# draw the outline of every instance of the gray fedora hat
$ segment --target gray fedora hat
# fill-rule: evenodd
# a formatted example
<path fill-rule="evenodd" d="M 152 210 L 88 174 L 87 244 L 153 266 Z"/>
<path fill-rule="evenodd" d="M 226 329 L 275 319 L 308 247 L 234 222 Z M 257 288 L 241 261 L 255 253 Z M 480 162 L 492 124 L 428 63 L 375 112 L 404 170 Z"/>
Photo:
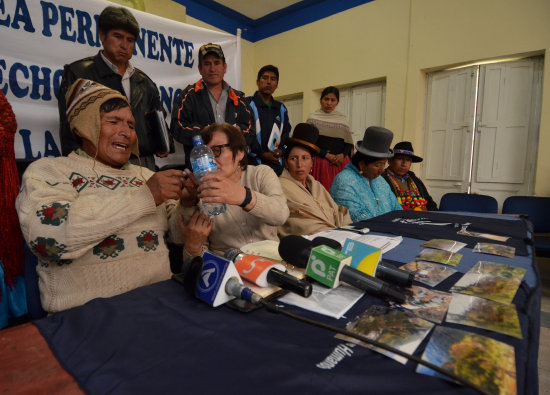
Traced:
<path fill-rule="evenodd" d="M 382 159 L 387 158 L 392 158 L 394 154 L 390 148 L 393 137 L 393 132 L 382 127 L 372 126 L 367 128 L 364 134 L 363 140 L 358 142 L 356 147 L 358 152 L 368 156 Z"/>

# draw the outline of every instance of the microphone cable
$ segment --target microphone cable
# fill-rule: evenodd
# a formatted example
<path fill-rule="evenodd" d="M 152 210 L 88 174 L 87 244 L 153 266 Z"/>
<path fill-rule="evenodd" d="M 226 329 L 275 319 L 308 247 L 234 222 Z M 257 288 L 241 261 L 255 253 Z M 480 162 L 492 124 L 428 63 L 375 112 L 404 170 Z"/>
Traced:
<path fill-rule="evenodd" d="M 475 390 L 484 395 L 490 395 L 491 393 L 466 379 L 463 378 L 453 373 L 420 358 L 402 351 L 393 347 L 368 338 L 362 335 L 350 331 L 317 321 L 300 316 L 282 309 L 278 306 L 262 299 L 258 302 L 267 308 L 268 311 L 281 314 L 293 319 L 347 336 L 386 350 L 423 365 L 462 384 Z"/>

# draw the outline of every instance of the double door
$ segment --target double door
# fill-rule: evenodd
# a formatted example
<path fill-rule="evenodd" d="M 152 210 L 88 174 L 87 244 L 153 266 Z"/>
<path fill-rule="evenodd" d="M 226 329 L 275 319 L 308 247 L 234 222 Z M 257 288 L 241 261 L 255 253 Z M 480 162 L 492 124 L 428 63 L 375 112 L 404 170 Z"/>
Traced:
<path fill-rule="evenodd" d="M 446 192 L 464 192 L 486 194 L 495 197 L 501 206 L 506 197 L 514 195 L 529 195 L 533 193 L 539 128 L 542 69 L 542 58 L 531 58 L 520 60 L 487 64 L 433 73 L 428 76 L 428 89 L 423 176 L 431 194 L 437 202 Z"/>

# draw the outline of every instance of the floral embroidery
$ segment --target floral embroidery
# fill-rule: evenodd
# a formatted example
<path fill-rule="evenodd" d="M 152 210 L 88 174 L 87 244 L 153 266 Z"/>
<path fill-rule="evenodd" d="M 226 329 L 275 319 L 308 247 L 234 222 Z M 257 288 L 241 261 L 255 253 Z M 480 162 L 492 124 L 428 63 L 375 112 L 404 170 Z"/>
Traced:
<path fill-rule="evenodd" d="M 93 254 L 98 256 L 102 259 L 106 259 L 110 257 L 113 258 L 118 256 L 120 252 L 124 250 L 124 240 L 115 235 L 111 235 L 106 238 L 100 243 L 93 248 Z"/>
<path fill-rule="evenodd" d="M 131 185 L 136 186 L 143 186 L 144 184 L 144 182 L 140 179 L 136 177 L 134 177 L 130 182 Z"/>
<path fill-rule="evenodd" d="M 71 179 L 72 186 L 77 190 L 75 191 L 79 192 L 84 189 L 87 185 L 89 181 L 83 176 L 79 173 L 73 172 L 69 177 L 70 181 Z"/>
<path fill-rule="evenodd" d="M 63 253 L 67 252 L 65 245 L 58 243 L 54 238 L 47 238 L 39 237 L 35 240 L 30 242 L 31 248 L 37 253 L 43 257 L 54 259 L 60 259 Z"/>
<path fill-rule="evenodd" d="M 105 187 L 111 190 L 115 190 L 119 187 L 140 187 L 145 185 L 144 181 L 137 177 L 125 177 L 123 176 L 115 177 L 104 175 L 97 177 L 93 177 L 87 178 L 78 173 L 73 172 L 69 178 L 73 187 L 80 193 L 85 188 L 100 188 Z"/>
<path fill-rule="evenodd" d="M 108 188 L 112 190 L 116 189 L 121 183 L 121 181 L 109 176 L 102 175 L 97 181 L 98 184 Z"/>
<path fill-rule="evenodd" d="M 151 231 L 142 231 L 140 236 L 137 237 L 138 247 L 142 248 L 144 251 L 148 252 L 152 250 L 156 250 L 157 246 L 159 245 L 158 236 L 154 231 L 150 230 Z"/>
<path fill-rule="evenodd" d="M 48 206 L 43 204 L 42 209 L 35 212 L 43 224 L 48 225 L 59 226 L 67 219 L 68 213 L 69 204 L 61 204 L 56 202 Z"/>

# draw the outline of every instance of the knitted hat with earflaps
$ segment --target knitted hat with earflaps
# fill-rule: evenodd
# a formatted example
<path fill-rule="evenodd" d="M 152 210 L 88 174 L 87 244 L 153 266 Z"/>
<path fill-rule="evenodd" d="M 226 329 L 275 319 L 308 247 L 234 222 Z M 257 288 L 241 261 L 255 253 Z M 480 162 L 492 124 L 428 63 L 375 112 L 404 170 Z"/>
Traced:
<path fill-rule="evenodd" d="M 71 86 L 66 94 L 66 102 L 67 106 L 66 115 L 72 132 L 78 131 L 77 135 L 90 141 L 97 149 L 101 129 L 100 106 L 104 103 L 111 99 L 118 98 L 123 100 L 130 105 L 126 97 L 119 92 L 93 81 L 84 79 L 77 79 Z M 131 148 L 132 154 L 139 156 L 138 142 L 137 137 L 134 144 Z"/>

